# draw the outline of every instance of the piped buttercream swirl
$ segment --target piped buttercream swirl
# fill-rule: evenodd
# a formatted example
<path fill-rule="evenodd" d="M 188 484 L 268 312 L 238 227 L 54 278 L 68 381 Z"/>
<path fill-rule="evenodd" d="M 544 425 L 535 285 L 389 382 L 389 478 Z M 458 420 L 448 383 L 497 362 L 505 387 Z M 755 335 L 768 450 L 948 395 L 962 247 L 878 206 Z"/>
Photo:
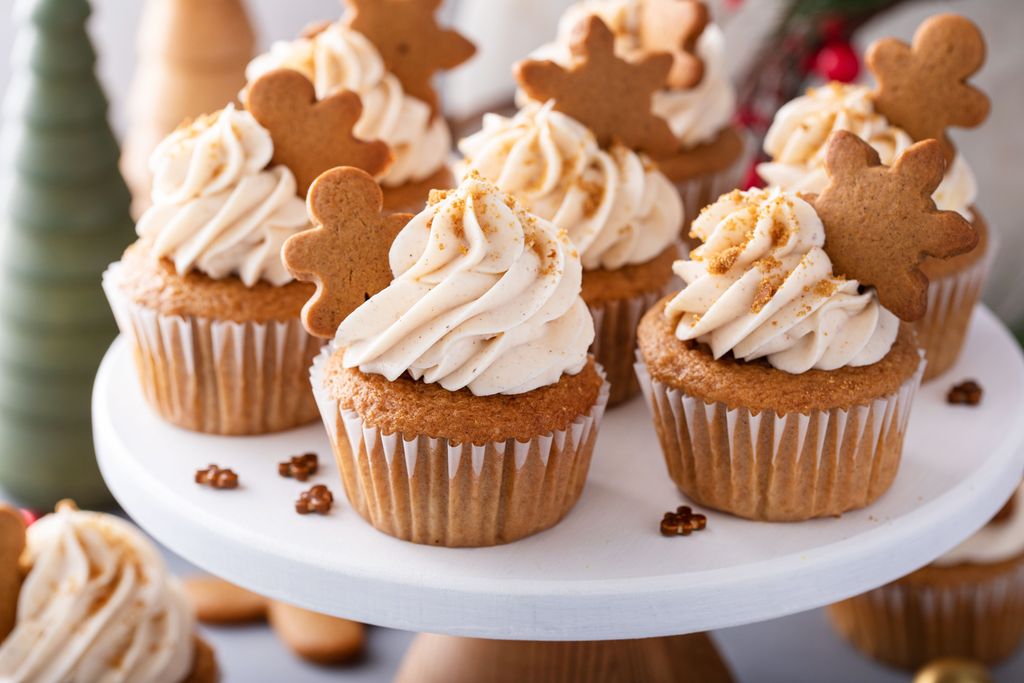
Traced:
<path fill-rule="evenodd" d="M 235 274 L 249 287 L 262 280 L 281 287 L 292 280 L 281 260 L 281 247 L 288 237 L 311 226 L 303 200 L 297 196 L 296 179 L 287 167 L 279 165 L 267 168 L 274 152 L 270 134 L 248 113 L 229 106 L 221 112 L 200 119 L 171 133 L 155 150 L 150 160 L 153 173 L 153 205 L 143 214 L 137 226 L 138 235 L 151 243 L 155 256 L 170 259 L 182 276 L 195 269 L 219 280 Z"/>
<path fill-rule="evenodd" d="M 482 130 L 459 143 L 465 158 L 465 168 L 494 182 L 503 191 L 511 194 L 530 211 L 564 229 L 579 250 L 584 269 L 614 269 L 651 260 L 676 241 L 683 219 L 683 203 L 671 183 L 649 159 L 617 144 L 607 151 L 600 148 L 591 132 L 581 122 L 551 108 L 550 103 L 543 106 L 531 104 L 512 118 L 486 114 Z"/>
<path fill-rule="evenodd" d="M 687 285 L 666 305 L 665 314 L 673 321 L 677 338 L 707 343 L 716 359 L 731 351 L 735 357 L 748 361 L 763 358 L 775 368 L 797 375 L 811 369 L 832 370 L 846 366 L 870 365 L 884 358 L 894 342 L 900 326 L 897 317 L 880 305 L 873 290 L 862 291 L 857 282 L 834 276 L 830 259 L 823 249 L 825 239 L 824 226 L 811 205 L 794 194 L 776 190 L 733 191 L 705 209 L 693 223 L 692 235 L 704 243 L 692 252 L 692 260 L 676 261 L 674 269 Z"/>
<path fill-rule="evenodd" d="M 247 81 L 252 82 L 265 73 L 280 68 L 292 69 L 303 73 L 314 85 L 318 97 L 323 98 L 343 90 L 353 91 L 359 95 L 363 106 L 363 113 L 354 129 L 355 136 L 365 140 L 378 139 L 387 143 L 393 152 L 393 163 L 380 180 L 385 186 L 396 186 L 426 179 L 440 169 L 447 159 L 451 148 L 451 134 L 443 118 L 434 115 L 427 103 L 406 94 L 398 78 L 387 70 L 383 59 L 376 47 L 364 36 L 337 21 L 313 36 L 291 41 L 280 41 L 273 44 L 269 52 L 255 58 L 246 69 Z"/>
<path fill-rule="evenodd" d="M 49 681 L 84 683 L 99 681 L 146 683 L 182 683 L 193 667 L 195 620 L 181 586 L 168 572 L 156 548 L 130 523 L 107 514 L 78 511 L 66 506 L 34 523 L 27 531 L 26 559 L 32 566 L 19 595 L 16 626 L 0 648 L 0 679 L 14 683 Z"/>
<path fill-rule="evenodd" d="M 892 124 L 874 108 L 870 90 L 868 86 L 834 83 L 810 89 L 806 94 L 787 103 L 778 111 L 765 138 L 764 150 L 773 160 L 758 165 L 757 172 L 770 185 L 805 193 L 819 193 L 828 185 L 828 177 L 824 165 L 828 139 L 833 132 L 846 129 L 869 143 L 878 153 L 882 163 L 889 165 L 914 142 L 908 133 Z M 970 208 L 976 199 L 977 185 L 972 171 L 962 156 L 957 155 L 933 196 L 938 209 L 956 211 L 969 220 L 973 218 Z"/>
<path fill-rule="evenodd" d="M 595 332 L 590 314 L 580 295 L 583 268 L 567 234 L 516 205 L 514 199 L 472 174 L 454 191 L 435 194 L 426 209 L 411 220 L 392 245 L 389 259 L 395 280 L 351 314 L 339 327 L 334 343 L 344 350 L 343 365 L 394 380 L 403 375 L 453 391 L 468 388 L 474 395 L 519 394 L 557 382 L 563 374 L 577 374 L 583 367 Z"/>

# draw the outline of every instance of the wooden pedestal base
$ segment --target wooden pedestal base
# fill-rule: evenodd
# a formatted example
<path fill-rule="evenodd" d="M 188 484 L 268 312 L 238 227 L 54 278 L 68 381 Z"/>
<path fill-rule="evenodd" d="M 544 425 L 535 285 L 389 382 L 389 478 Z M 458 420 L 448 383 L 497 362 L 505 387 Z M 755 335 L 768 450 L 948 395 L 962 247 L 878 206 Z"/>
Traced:
<path fill-rule="evenodd" d="M 733 683 L 733 678 L 710 638 L 704 633 L 690 635 L 636 640 L 571 642 L 503 641 L 475 639 L 427 634 L 417 636 L 405 657 L 394 683 Z"/>

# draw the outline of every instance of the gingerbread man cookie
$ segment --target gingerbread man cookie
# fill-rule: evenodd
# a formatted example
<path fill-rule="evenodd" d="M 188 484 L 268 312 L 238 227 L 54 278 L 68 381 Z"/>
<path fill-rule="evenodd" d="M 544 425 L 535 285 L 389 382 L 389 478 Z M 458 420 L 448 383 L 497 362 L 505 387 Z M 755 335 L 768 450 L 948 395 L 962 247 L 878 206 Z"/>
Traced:
<path fill-rule="evenodd" d="M 382 215 L 383 192 L 372 176 L 357 168 L 343 167 L 333 169 L 320 176 L 309 190 L 308 204 L 311 217 L 316 227 L 293 236 L 284 244 L 283 257 L 286 267 L 297 280 L 317 283 L 317 291 L 303 309 L 303 323 L 309 333 L 324 338 L 333 337 L 339 324 L 368 298 L 388 286 L 392 279 L 388 256 L 390 246 L 399 232 L 413 216 L 406 214 Z"/>
<path fill-rule="evenodd" d="M 570 67 L 564 67 L 552 61 L 527 60 L 516 65 L 516 76 L 525 93 L 531 98 L 542 102 L 554 99 L 554 108 L 581 122 L 593 132 L 603 147 L 618 142 L 632 149 L 644 151 L 655 157 L 668 156 L 678 147 L 678 141 L 666 121 L 651 112 L 653 94 L 664 87 L 673 62 L 672 56 L 665 53 L 649 55 L 635 62 L 624 60 L 615 54 L 613 33 L 598 17 L 592 16 L 576 27 L 571 47 L 575 62 Z"/>
<path fill-rule="evenodd" d="M 338 166 L 357 167 L 374 176 L 378 176 L 388 169 L 392 159 L 391 151 L 384 142 L 359 140 L 352 132 L 362 113 L 362 105 L 358 95 L 347 90 L 318 101 L 313 84 L 301 73 L 288 69 L 279 69 L 263 75 L 252 84 L 246 95 L 246 106 L 259 123 L 270 132 L 274 145 L 273 163 L 286 165 L 296 176 L 299 192 L 303 197 L 312 183 L 323 172 Z"/>
<path fill-rule="evenodd" d="M 702 0 L 646 0 L 640 7 L 639 27 L 641 44 L 649 51 L 666 52 L 675 55 L 673 65 L 667 79 L 667 85 L 674 89 L 689 89 L 700 83 L 704 73 L 704 63 L 695 53 L 697 41 L 710 21 L 710 13 Z"/>
<path fill-rule="evenodd" d="M 432 80 L 438 71 L 454 68 L 472 57 L 476 50 L 475 46 L 458 32 L 440 27 L 435 15 L 443 0 L 346 0 L 348 26 L 367 37 L 380 52 L 389 71 L 399 79 L 406 93 L 427 103 L 436 112 L 438 103 Z"/>
<path fill-rule="evenodd" d="M 984 39 L 978 27 L 966 18 L 953 14 L 941 14 L 928 19 L 919 27 L 910 46 L 893 38 L 882 39 L 871 45 L 866 56 L 866 63 L 879 82 L 873 94 L 876 109 L 890 121 L 905 130 L 916 140 L 935 139 L 941 141 L 947 162 L 955 158 L 955 149 L 946 132 L 949 126 L 974 127 L 983 122 L 989 113 L 990 103 L 987 96 L 966 81 L 984 65 L 986 50 Z"/>
<path fill-rule="evenodd" d="M 834 273 L 876 288 L 880 303 L 904 321 L 914 321 L 923 316 L 926 311 L 928 280 L 919 267 L 925 256 L 947 258 L 972 250 L 978 242 L 978 233 L 958 212 L 938 211 L 931 196 L 943 178 L 945 163 L 940 144 L 935 139 L 916 143 L 897 158 L 891 167 L 882 166 L 877 151 L 852 133 L 840 130 L 831 136 L 826 154 L 826 167 L 831 182 L 812 202 L 825 227 L 825 250 L 832 262 Z"/>

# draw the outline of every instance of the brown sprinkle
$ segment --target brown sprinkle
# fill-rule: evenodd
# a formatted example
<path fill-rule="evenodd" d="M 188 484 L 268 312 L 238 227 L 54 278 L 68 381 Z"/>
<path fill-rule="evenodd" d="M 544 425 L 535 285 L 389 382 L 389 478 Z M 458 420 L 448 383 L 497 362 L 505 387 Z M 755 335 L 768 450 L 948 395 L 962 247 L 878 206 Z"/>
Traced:
<path fill-rule="evenodd" d="M 194 480 L 197 484 L 209 486 L 216 489 L 234 489 L 238 487 L 239 480 L 238 476 L 233 470 L 222 468 L 211 463 L 207 468 L 196 471 Z"/>
<path fill-rule="evenodd" d="M 675 512 L 666 512 L 661 522 L 660 527 L 661 534 L 665 536 L 688 536 L 694 531 L 704 530 L 707 525 L 707 517 L 702 514 L 694 513 L 689 506 L 679 506 Z"/>
<path fill-rule="evenodd" d="M 307 491 L 302 492 L 295 504 L 295 509 L 298 514 L 303 515 L 314 513 L 324 515 L 329 512 L 333 504 L 333 495 L 325 485 L 319 484 L 314 486 Z"/>
<path fill-rule="evenodd" d="M 982 388 L 975 380 L 968 380 L 952 387 L 947 395 L 947 403 L 955 405 L 968 405 L 975 406 L 981 403 L 983 392 Z"/>
<path fill-rule="evenodd" d="M 289 460 L 278 463 L 278 472 L 282 477 L 293 478 L 299 481 L 305 481 L 318 471 L 318 456 L 314 453 L 310 452 L 304 454 L 291 456 Z"/>

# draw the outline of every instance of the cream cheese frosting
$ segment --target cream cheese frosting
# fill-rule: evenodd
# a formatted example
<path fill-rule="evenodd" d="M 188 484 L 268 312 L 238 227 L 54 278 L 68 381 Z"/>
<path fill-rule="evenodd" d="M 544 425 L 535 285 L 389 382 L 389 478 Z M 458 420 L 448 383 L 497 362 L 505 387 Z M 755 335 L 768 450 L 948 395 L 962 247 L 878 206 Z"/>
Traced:
<path fill-rule="evenodd" d="M 150 164 L 153 175 L 152 206 L 143 214 L 137 226 L 138 235 L 151 243 L 155 256 L 172 260 L 179 275 L 198 270 L 217 280 L 236 274 L 250 288 L 261 279 L 279 287 L 293 280 L 281 261 L 281 247 L 288 237 L 311 226 L 303 200 L 297 196 L 297 185 L 293 173 L 282 164 L 267 168 L 273 155 L 273 143 L 269 133 L 247 111 L 238 111 L 231 105 L 220 112 L 200 119 L 171 133 L 154 151 Z"/>
<path fill-rule="evenodd" d="M 353 91 L 359 95 L 363 105 L 363 113 L 353 130 L 355 135 L 364 140 L 379 139 L 388 144 L 394 156 L 393 164 L 379 180 L 386 186 L 396 186 L 426 179 L 440 169 L 447 159 L 451 148 L 451 134 L 443 118 L 434 115 L 428 104 L 405 93 L 399 79 L 387 70 L 383 58 L 368 38 L 337 21 L 315 35 L 292 41 L 280 41 L 273 44 L 269 52 L 255 58 L 246 69 L 247 80 L 251 83 L 265 73 L 283 67 L 301 72 L 314 84 L 317 95 L 321 99 L 342 90 Z"/>
<path fill-rule="evenodd" d="M 392 245 L 389 261 L 395 280 L 345 319 L 336 333 L 335 344 L 343 350 L 343 365 L 395 380 L 404 374 L 427 383 L 436 383 L 451 391 L 467 388 L 475 395 L 518 394 L 558 382 L 563 374 L 574 375 L 584 367 L 595 330 L 590 314 L 580 295 L 583 268 L 566 232 L 519 207 L 513 198 L 471 173 L 456 190 L 434 194 L 429 205 L 402 230 Z"/>
<path fill-rule="evenodd" d="M 990 523 L 934 562 L 937 566 L 948 566 L 967 563 L 974 564 L 991 564 L 1008 560 L 1024 553 L 1024 484 L 1014 493 L 1017 497 L 1016 504 L 1008 518 L 997 523 Z"/>
<path fill-rule="evenodd" d="M 20 592 L 15 628 L 0 648 L 0 680 L 12 683 L 37 683 L 45 681 L 68 683 L 118 682 L 131 683 L 180 683 L 191 673 L 194 657 L 194 618 L 181 585 L 169 574 L 157 550 L 133 525 L 107 514 L 79 511 L 65 504 L 27 529 L 26 558 L 32 566 Z"/>
<path fill-rule="evenodd" d="M 579 251 L 584 269 L 616 269 L 626 265 L 646 263 L 675 242 L 683 221 L 683 204 L 672 184 L 649 159 L 619 145 L 602 151 L 592 133 L 581 123 L 547 105 L 530 104 L 512 119 L 493 114 L 485 115 L 482 130 L 460 142 L 459 149 L 465 155 L 464 170 L 476 172 L 516 198 L 527 210 L 567 231 Z"/>
<path fill-rule="evenodd" d="M 724 35 L 717 25 L 709 24 L 697 40 L 695 52 L 704 64 L 703 79 L 691 89 L 665 89 L 655 94 L 652 104 L 652 111 L 666 120 L 684 148 L 688 149 L 713 141 L 722 130 L 729 126 L 735 112 L 736 100 L 735 90 L 730 82 Z M 623 57 L 630 58 L 650 52 L 651 48 L 644 44 L 639 18 L 645 0 L 592 0 L 571 5 L 559 22 L 558 36 L 555 42 L 543 46 L 534 52 L 532 58 L 547 59 L 563 64 L 571 64 L 572 58 L 569 47 L 575 27 L 590 16 L 598 15 L 616 36 L 616 51 Z"/>
<path fill-rule="evenodd" d="M 878 153 L 883 164 L 889 165 L 914 142 L 906 132 L 892 124 L 874 108 L 870 90 L 868 86 L 834 83 L 811 89 L 806 94 L 785 104 L 776 115 L 765 139 L 764 150 L 773 160 L 758 165 L 758 173 L 770 185 L 799 192 L 819 193 L 829 184 L 824 162 L 829 136 L 837 130 L 848 130 L 869 143 Z M 970 208 L 976 199 L 977 185 L 971 169 L 961 156 L 957 155 L 932 197 L 939 209 L 956 211 L 969 220 L 973 218 Z"/>
<path fill-rule="evenodd" d="M 831 261 L 823 248 L 825 237 L 824 226 L 811 205 L 793 193 L 773 189 L 730 192 L 705 209 L 692 224 L 692 235 L 704 242 L 691 253 L 691 260 L 678 260 L 673 268 L 687 286 L 667 303 L 665 313 L 675 326 L 676 336 L 682 340 L 695 340 L 708 345 L 716 359 L 731 351 L 736 358 L 749 361 L 762 358 L 779 370 L 796 374 L 812 369 L 826 370 L 872 364 L 884 358 L 896 339 L 900 321 L 880 304 L 872 288 L 862 292 L 858 282 L 834 276 Z"/>

